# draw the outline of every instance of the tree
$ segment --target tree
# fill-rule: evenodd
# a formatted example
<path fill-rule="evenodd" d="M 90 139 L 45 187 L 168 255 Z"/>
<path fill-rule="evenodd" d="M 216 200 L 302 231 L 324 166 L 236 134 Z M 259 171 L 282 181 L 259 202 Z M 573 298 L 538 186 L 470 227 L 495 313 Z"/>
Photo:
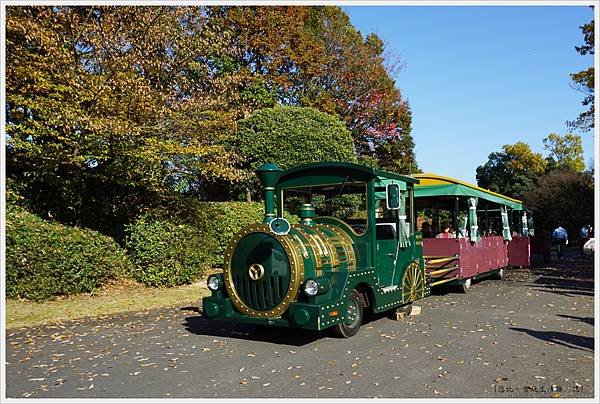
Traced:
<path fill-rule="evenodd" d="M 488 160 L 484 165 L 477 167 L 476 174 L 477 181 L 479 186 L 512 197 L 522 199 L 528 190 L 532 189 L 535 184 L 538 177 L 543 174 L 547 166 L 547 162 L 540 153 L 534 153 L 529 146 L 529 145 L 523 142 L 518 142 L 513 145 L 503 145 L 503 152 L 494 152 L 489 155 Z"/>
<path fill-rule="evenodd" d="M 31 195 L 40 194 L 50 215 L 78 225 L 91 225 L 89 218 L 99 206 L 92 203 L 104 191 L 101 206 L 109 213 L 129 204 L 125 199 L 115 200 L 113 195 L 140 194 L 136 202 L 143 201 L 148 192 L 165 195 L 172 191 L 166 186 L 176 178 L 188 175 L 234 179 L 239 175 L 235 168 L 235 156 L 221 144 L 236 123 L 228 103 L 236 94 L 238 77 L 234 75 L 219 77 L 209 67 L 213 60 L 218 60 L 229 39 L 209 23 L 200 8 L 160 7 L 8 7 L 7 12 L 7 73 L 7 172 L 30 184 Z"/>
<path fill-rule="evenodd" d="M 407 102 L 396 87 L 394 80 L 402 66 L 401 61 L 389 52 L 382 40 L 375 33 L 364 37 L 352 25 L 347 15 L 338 7 L 219 7 L 207 9 L 211 18 L 234 38 L 231 48 L 232 66 L 250 82 L 254 83 L 259 95 L 268 94 L 275 98 L 261 97 L 251 106 L 257 108 L 273 106 L 274 100 L 283 105 L 313 107 L 340 118 L 352 133 L 359 156 L 385 162 L 396 161 L 390 167 L 405 169 L 417 166 L 414 154 L 414 145 L 411 133 L 411 113 Z M 244 116 L 248 116 L 252 109 L 244 110 Z M 390 141 L 392 146 L 380 147 Z"/>
<path fill-rule="evenodd" d="M 388 171 L 405 174 L 410 174 L 419 173 L 420 169 L 415 157 L 414 144 L 412 137 L 402 137 L 384 142 L 380 143 L 375 150 L 376 158 L 376 165 L 380 168 Z"/>
<path fill-rule="evenodd" d="M 583 93 L 585 96 L 582 102 L 583 106 L 587 107 L 587 110 L 581 113 L 575 120 L 567 122 L 570 129 L 580 129 L 583 131 L 588 131 L 594 128 L 594 107 L 595 103 L 594 90 L 594 67 L 592 66 L 587 69 L 576 73 L 571 74 L 572 86 L 575 89 Z M 582 55 L 594 55 L 594 19 L 590 22 L 580 27 L 584 36 L 584 45 L 575 47 L 576 51 Z"/>
<path fill-rule="evenodd" d="M 343 123 L 336 118 L 312 108 L 292 107 L 278 107 L 258 110 L 249 117 L 239 122 L 238 129 L 235 139 L 235 148 L 246 163 L 242 166 L 247 171 L 247 179 L 243 187 L 247 195 L 247 199 L 251 199 L 251 194 L 259 196 L 260 187 L 254 176 L 254 170 L 264 163 L 275 163 L 284 169 L 307 163 L 323 161 L 356 161 L 354 146 L 351 134 L 345 127 Z"/>
<path fill-rule="evenodd" d="M 398 162 L 402 159 L 402 164 L 393 164 L 389 166 L 404 169 L 417 166 L 414 154 L 414 146 L 411 134 L 411 112 L 407 102 L 395 85 L 395 79 L 403 67 L 403 63 L 384 43 L 376 34 L 369 34 L 364 38 L 351 24 L 348 17 L 339 7 L 319 7 L 313 9 L 312 22 L 314 34 L 322 42 L 326 55 L 325 62 L 321 69 L 322 73 L 312 81 L 313 85 L 306 88 L 305 94 L 314 94 L 311 98 L 317 100 L 332 100 L 335 106 L 335 112 L 346 124 L 353 134 L 359 156 L 381 158 L 384 166 L 392 161 Z M 392 146 L 380 147 L 389 142 L 393 142 Z"/>
<path fill-rule="evenodd" d="M 524 197 L 524 201 L 527 207 L 532 209 L 537 229 L 547 236 L 556 226 L 561 225 L 566 228 L 571 238 L 575 239 L 582 224 L 592 223 L 594 219 L 594 189 L 593 176 L 589 173 L 581 173 L 568 170 L 555 170 L 542 175 L 537 182 L 537 186 L 529 190 Z"/>
<path fill-rule="evenodd" d="M 339 7 L 9 7 L 7 13 L 7 171 L 10 176 L 27 185 L 24 189 L 36 212 L 69 223 L 93 227 L 127 222 L 153 201 L 165 200 L 184 193 L 208 199 L 223 198 L 222 184 L 230 188 L 245 181 L 244 165 L 229 140 L 235 133 L 238 120 L 249 117 L 254 111 L 279 105 L 313 107 L 336 116 L 350 129 L 359 157 L 395 170 L 410 171 L 416 166 L 411 128 L 411 112 L 394 81 L 401 67 L 399 59 L 392 57 L 382 40 L 373 34 L 362 37 Z"/>
<path fill-rule="evenodd" d="M 583 149 L 580 136 L 568 133 L 563 136 L 557 134 L 551 133 L 543 140 L 545 149 L 551 152 L 547 158 L 549 169 L 568 169 L 577 172 L 582 172 L 585 168 L 585 161 L 583 155 Z"/>

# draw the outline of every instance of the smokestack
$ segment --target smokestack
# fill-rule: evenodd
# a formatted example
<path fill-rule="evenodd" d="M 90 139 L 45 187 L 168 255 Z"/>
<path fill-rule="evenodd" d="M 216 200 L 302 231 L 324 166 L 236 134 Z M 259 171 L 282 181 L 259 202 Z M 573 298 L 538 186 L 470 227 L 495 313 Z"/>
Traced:
<path fill-rule="evenodd" d="M 265 208 L 265 213 L 263 223 L 270 223 L 275 217 L 275 211 L 274 198 L 275 186 L 283 170 L 275 164 L 270 163 L 266 163 L 262 165 L 255 171 L 257 176 L 263 187 Z"/>

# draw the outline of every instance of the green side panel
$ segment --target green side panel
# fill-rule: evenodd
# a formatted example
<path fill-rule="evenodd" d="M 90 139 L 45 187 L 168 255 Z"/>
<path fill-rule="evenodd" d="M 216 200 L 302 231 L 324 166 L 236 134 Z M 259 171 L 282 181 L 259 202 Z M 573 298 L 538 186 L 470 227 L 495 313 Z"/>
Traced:
<path fill-rule="evenodd" d="M 478 220 L 476 210 L 478 203 L 478 198 L 474 197 L 468 197 L 469 209 L 469 219 L 470 229 L 469 236 L 472 242 L 477 243 L 480 239 L 480 233 L 478 225 Z"/>
<path fill-rule="evenodd" d="M 465 186 L 460 184 L 446 184 L 444 185 L 415 186 L 414 197 L 416 198 L 425 197 L 448 196 L 457 196 L 474 197 L 482 199 L 503 205 L 515 210 L 522 210 L 523 208 L 522 204 L 511 201 L 507 199 L 471 188 Z"/>

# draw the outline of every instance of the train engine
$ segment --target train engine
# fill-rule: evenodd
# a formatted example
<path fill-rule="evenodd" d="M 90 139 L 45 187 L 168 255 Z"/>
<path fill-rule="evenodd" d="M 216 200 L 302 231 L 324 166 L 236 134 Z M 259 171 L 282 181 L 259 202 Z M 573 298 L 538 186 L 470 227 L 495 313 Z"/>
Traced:
<path fill-rule="evenodd" d="M 348 163 L 322 163 L 304 166 L 284 172 L 274 164 L 265 164 L 256 171 L 263 187 L 265 206 L 264 222 L 245 227 L 235 235 L 225 250 L 223 272 L 210 275 L 206 283 L 212 295 L 203 299 L 203 312 L 206 318 L 258 324 L 319 330 L 332 327 L 338 335 L 345 337 L 353 336 L 362 324 L 364 310 L 381 311 L 421 298 L 427 293 L 422 265 L 416 250 L 415 238 L 405 234 L 404 245 L 399 245 L 398 227 L 402 226 L 407 234 L 409 225 L 393 215 L 383 222 L 376 214 L 376 177 L 371 169 Z M 354 193 L 362 186 L 364 197 L 364 219 L 343 219 L 330 216 L 317 216 L 314 202 L 319 206 L 330 206 L 333 198 Z M 283 218 L 283 202 L 288 191 L 297 196 L 300 223 L 294 224 Z M 334 197 L 318 199 L 318 194 L 327 192 Z M 405 278 L 409 271 L 412 283 L 406 285 Z M 399 203 L 402 190 L 397 187 Z M 377 270 L 377 260 L 384 261 Z M 387 225 L 387 232 L 381 225 Z"/>

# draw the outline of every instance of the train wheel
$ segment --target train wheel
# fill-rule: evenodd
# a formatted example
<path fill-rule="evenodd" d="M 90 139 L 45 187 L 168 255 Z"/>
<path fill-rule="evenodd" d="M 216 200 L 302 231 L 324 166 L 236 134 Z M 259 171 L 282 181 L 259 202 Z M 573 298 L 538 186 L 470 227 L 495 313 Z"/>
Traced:
<path fill-rule="evenodd" d="M 340 337 L 347 338 L 354 336 L 358 332 L 363 320 L 363 300 L 361 295 L 358 291 L 353 289 L 348 300 L 347 312 L 343 321 L 334 327 L 335 334 Z"/>
<path fill-rule="evenodd" d="M 407 266 L 402 282 L 402 291 L 403 303 L 411 302 L 420 299 L 424 297 L 425 283 L 424 275 L 417 263 L 413 262 Z"/>
<path fill-rule="evenodd" d="M 464 293 L 467 293 L 471 286 L 472 278 L 468 278 L 464 280 L 461 286 Z"/>

